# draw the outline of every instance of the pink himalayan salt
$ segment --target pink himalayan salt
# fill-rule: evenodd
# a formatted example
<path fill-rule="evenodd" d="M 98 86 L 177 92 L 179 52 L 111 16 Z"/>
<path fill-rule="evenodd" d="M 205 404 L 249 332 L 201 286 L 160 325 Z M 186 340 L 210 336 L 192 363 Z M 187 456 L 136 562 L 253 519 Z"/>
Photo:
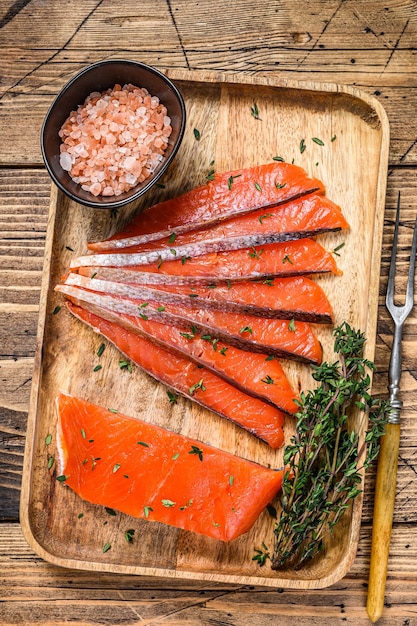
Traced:
<path fill-rule="evenodd" d="M 171 121 L 166 108 L 156 96 L 151 96 L 147 90 L 129 84 L 122 86 L 117 84 L 103 93 L 95 92 L 91 93 L 77 111 L 72 111 L 60 130 L 59 135 L 63 141 L 60 148 L 60 164 L 81 187 L 95 196 L 117 196 L 129 190 L 149 177 L 162 159 L 172 131 Z"/>

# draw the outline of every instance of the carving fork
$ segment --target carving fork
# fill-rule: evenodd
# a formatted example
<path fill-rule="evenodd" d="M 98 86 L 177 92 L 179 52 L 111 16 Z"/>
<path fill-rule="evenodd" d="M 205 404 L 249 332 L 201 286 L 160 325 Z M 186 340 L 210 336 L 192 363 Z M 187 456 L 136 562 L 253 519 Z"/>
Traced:
<path fill-rule="evenodd" d="M 376 482 L 370 570 L 367 605 L 367 611 L 371 621 L 376 622 L 381 616 L 383 611 L 385 590 L 395 497 L 400 435 L 400 412 L 402 404 L 399 398 L 399 389 L 401 373 L 401 347 L 403 324 L 414 306 L 414 281 L 417 240 L 417 217 L 414 229 L 411 251 L 405 302 L 402 306 L 394 305 L 394 289 L 400 207 L 400 192 L 398 200 L 392 253 L 386 297 L 386 306 L 394 322 L 394 335 L 389 368 L 389 403 L 392 408 L 389 416 L 385 434 L 381 439 L 381 445 L 379 455 Z"/>

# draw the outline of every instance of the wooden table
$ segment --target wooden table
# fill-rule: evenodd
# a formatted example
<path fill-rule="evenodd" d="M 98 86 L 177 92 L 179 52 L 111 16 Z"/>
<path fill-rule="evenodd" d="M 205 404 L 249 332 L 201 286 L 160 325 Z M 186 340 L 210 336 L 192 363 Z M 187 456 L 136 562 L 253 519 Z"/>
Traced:
<path fill-rule="evenodd" d="M 42 165 L 38 138 L 42 119 L 55 94 L 75 72 L 90 62 L 114 56 L 144 61 L 159 67 L 282 75 L 301 80 L 329 81 L 354 85 L 377 97 L 385 106 L 391 125 L 390 160 L 381 268 L 380 299 L 374 392 L 385 396 L 392 327 L 383 303 L 392 241 L 393 212 L 398 191 L 402 191 L 405 230 L 400 243 L 407 244 L 417 205 L 417 126 L 416 53 L 417 17 L 413 0 L 368 2 L 364 0 L 234 1 L 155 0 L 112 2 L 105 0 L 16 0 L 0 0 L 0 42 L 2 53 L 0 88 L 0 207 L 0 331 L 1 335 L 0 450 L 0 624 L 62 624 L 70 621 L 85 624 L 183 624 L 240 625 L 254 623 L 264 626 L 277 623 L 302 625 L 351 623 L 357 626 L 369 623 L 365 609 L 370 547 L 375 469 L 368 472 L 362 527 L 357 558 L 346 578 L 326 590 L 304 592 L 104 574 L 100 575 L 58 568 L 42 561 L 28 547 L 19 528 L 19 493 L 36 332 L 45 235 L 51 182 Z M 416 317 L 411 315 L 404 333 L 402 396 L 404 403 L 396 504 L 386 595 L 386 609 L 380 624 L 409 626 L 417 623 L 417 529 L 415 417 L 416 397 Z M 403 252 L 400 259 L 405 268 L 408 254 Z"/>

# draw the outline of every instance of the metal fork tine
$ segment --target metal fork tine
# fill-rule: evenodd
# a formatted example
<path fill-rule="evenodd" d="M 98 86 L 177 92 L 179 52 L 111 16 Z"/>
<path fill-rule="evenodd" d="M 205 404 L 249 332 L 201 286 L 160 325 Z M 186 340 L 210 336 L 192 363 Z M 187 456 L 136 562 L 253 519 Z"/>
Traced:
<path fill-rule="evenodd" d="M 386 306 L 392 315 L 390 307 L 394 305 L 394 294 L 395 278 L 396 262 L 397 254 L 398 234 L 399 226 L 400 204 L 400 191 L 398 194 L 396 217 L 394 231 L 394 237 L 392 247 L 392 251 L 389 271 L 388 284 L 386 294 Z"/>
<path fill-rule="evenodd" d="M 413 305 L 414 299 L 415 268 L 417 248 L 417 216 L 416 218 L 414 228 L 413 237 L 410 255 L 410 264 L 407 284 L 406 297 L 406 303 L 408 303 L 409 308 L 410 312 Z"/>

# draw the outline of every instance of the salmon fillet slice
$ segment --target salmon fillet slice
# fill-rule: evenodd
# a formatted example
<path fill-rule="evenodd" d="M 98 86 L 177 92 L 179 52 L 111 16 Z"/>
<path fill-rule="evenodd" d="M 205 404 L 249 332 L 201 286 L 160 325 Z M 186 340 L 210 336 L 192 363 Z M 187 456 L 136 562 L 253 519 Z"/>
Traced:
<path fill-rule="evenodd" d="M 147 284 L 211 284 L 221 281 L 242 281 L 254 279 L 308 275 L 331 272 L 336 275 L 341 275 L 333 255 L 325 250 L 320 244 L 308 238 L 235 250 L 227 252 L 214 252 L 184 260 L 174 260 L 152 265 L 140 265 L 127 268 L 79 267 L 79 273 L 89 277 L 93 276 L 105 280 Z"/>
<path fill-rule="evenodd" d="M 331 306 L 323 290 L 318 284 L 306 277 L 294 277 L 268 280 L 260 283 L 246 282 L 217 286 L 213 288 L 204 286 L 189 287 L 183 286 L 155 285 L 150 286 L 100 280 L 96 276 L 92 279 L 71 272 L 65 280 L 66 284 L 79 286 L 94 291 L 134 299 L 142 306 L 147 302 L 172 303 L 191 308 L 207 307 L 206 308 L 254 315 L 274 319 L 291 319 L 316 323 L 331 323 L 333 314 Z"/>
<path fill-rule="evenodd" d="M 233 422 L 267 443 L 273 448 L 279 448 L 283 442 L 283 432 L 284 414 L 270 405 L 241 391 L 206 368 L 200 368 L 191 360 L 167 350 L 113 322 L 104 319 L 67 301 L 67 307 L 72 314 L 110 341 L 130 360 L 157 380 L 204 407 Z"/>
<path fill-rule="evenodd" d="M 125 248 L 121 251 L 105 251 L 100 254 L 90 254 L 73 259 L 71 263 L 72 269 L 84 266 L 122 267 L 155 263 L 160 264 L 174 258 L 186 263 L 189 257 L 193 258 L 204 254 L 254 247 L 267 244 L 315 236 L 322 233 L 341 230 L 349 226 L 338 205 L 325 197 L 314 194 L 291 201 L 279 207 L 266 211 L 258 211 L 226 220 L 216 225 L 176 235 L 176 232 L 167 238 Z"/>
<path fill-rule="evenodd" d="M 146 312 L 132 299 L 102 294 L 70 285 L 57 285 L 55 289 L 77 304 L 100 307 L 116 313 L 122 313 L 130 316 L 151 319 L 179 327 L 188 333 L 201 332 L 244 350 L 263 353 L 277 357 L 293 359 L 303 362 L 317 364 L 322 362 L 322 347 L 308 323 L 265 318 L 222 311 L 202 309 L 191 309 L 177 305 L 157 303 L 147 305 Z"/>
<path fill-rule="evenodd" d="M 124 328 L 143 337 L 164 348 L 190 359 L 196 363 L 205 367 L 242 391 L 268 403 L 287 413 L 292 414 L 297 411 L 297 406 L 294 400 L 299 398 L 291 386 L 280 363 L 275 359 L 271 359 L 268 355 L 246 351 L 227 344 L 208 334 L 193 332 L 183 332 L 177 327 L 156 321 L 152 319 L 145 319 L 115 312 L 73 297 L 71 301 L 82 306 L 87 310 L 108 321 L 118 324 Z"/>
<path fill-rule="evenodd" d="M 150 207 L 135 217 L 125 229 L 108 240 L 89 244 L 90 250 L 99 251 L 117 249 L 167 237 L 173 232 L 180 233 L 210 225 L 235 215 L 252 211 L 258 208 L 266 208 L 279 205 L 295 198 L 315 192 L 324 193 L 323 183 L 315 178 L 309 178 L 302 168 L 292 164 L 278 162 L 215 175 L 213 180 L 184 194 Z"/>
<path fill-rule="evenodd" d="M 113 508 L 134 517 L 162 523 L 224 541 L 231 541 L 249 530 L 267 505 L 281 488 L 283 472 L 270 469 L 215 448 L 206 444 L 125 415 L 112 413 L 106 409 L 61 392 L 57 397 L 58 417 L 58 464 L 61 480 L 85 501 Z"/>

